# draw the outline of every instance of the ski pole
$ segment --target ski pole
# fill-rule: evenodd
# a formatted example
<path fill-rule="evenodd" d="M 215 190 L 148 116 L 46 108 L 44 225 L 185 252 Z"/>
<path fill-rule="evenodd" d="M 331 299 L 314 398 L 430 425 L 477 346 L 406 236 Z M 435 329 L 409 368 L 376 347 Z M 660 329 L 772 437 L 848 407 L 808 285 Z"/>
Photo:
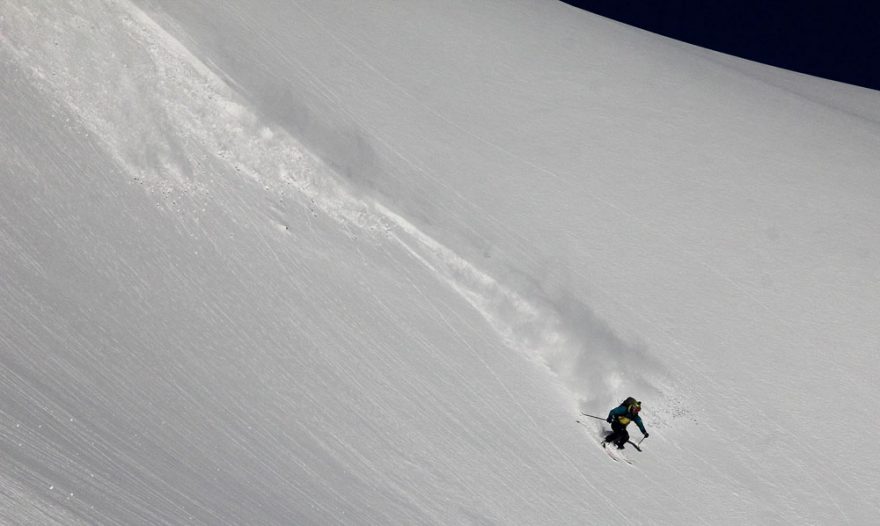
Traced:
<path fill-rule="evenodd" d="M 607 419 L 596 416 L 588 414 L 582 412 L 580 413 L 584 416 L 587 416 L 592 418 L 604 421 Z"/>

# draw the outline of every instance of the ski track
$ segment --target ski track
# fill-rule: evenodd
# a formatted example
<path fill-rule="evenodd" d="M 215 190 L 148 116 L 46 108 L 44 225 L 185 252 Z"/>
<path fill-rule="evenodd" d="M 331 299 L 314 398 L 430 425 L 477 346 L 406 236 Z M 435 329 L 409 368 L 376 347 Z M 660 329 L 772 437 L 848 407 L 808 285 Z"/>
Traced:
<path fill-rule="evenodd" d="M 63 4 L 39 4 L 34 8 L 8 8 L 9 39 L 0 35 L 0 41 L 34 77 L 37 85 L 69 107 L 100 140 L 130 177 L 158 198 L 159 205 L 179 213 L 195 213 L 199 211 L 177 209 L 178 200 L 186 195 L 207 207 L 213 204 L 212 178 L 222 176 L 210 168 L 218 163 L 254 185 L 262 186 L 274 202 L 289 195 L 306 207 L 306 225 L 318 211 L 335 220 L 351 237 L 362 237 L 372 243 L 394 242 L 451 287 L 481 315 L 507 346 L 557 373 L 558 369 L 544 354 L 567 349 L 555 355 L 563 357 L 580 351 L 578 342 L 566 334 L 565 323 L 551 305 L 538 304 L 513 291 L 379 202 L 359 195 L 282 128 L 266 125 L 221 78 L 137 7 L 128 2 L 90 1 L 79 11 L 67 14 Z M 93 61 L 76 71 L 69 68 L 77 49 L 70 44 L 79 33 L 100 47 Z M 623 520 L 628 518 L 585 474 L 582 467 L 556 444 L 546 442 Z M 561 377 L 561 386 L 574 406 L 578 397 L 572 388 L 581 378 Z M 477 357 L 513 403 L 517 399 L 488 363 Z M 142 142 L 159 145 L 155 154 L 160 163 L 141 155 Z M 120 85 L 124 94 L 109 97 L 107 85 Z M 539 425 L 518 405 L 533 428 Z M 101 62 L 104 55 L 118 60 Z M 422 169 L 405 160 L 412 169 Z M 137 104 L 133 111 L 127 104 Z"/>
<path fill-rule="evenodd" d="M 311 216 L 319 212 L 335 220 L 351 237 L 374 243 L 397 244 L 454 290 L 484 318 L 507 346 L 553 371 L 542 352 L 578 343 L 567 341 L 564 323 L 550 305 L 538 305 L 505 286 L 379 202 L 359 195 L 284 129 L 265 124 L 223 80 L 136 6 L 126 1 L 89 0 L 79 10 L 67 4 L 44 3 L 27 7 L 8 7 L 0 42 L 33 77 L 37 86 L 64 103 L 101 142 L 132 179 L 158 198 L 158 205 L 177 213 L 198 215 L 198 211 L 177 208 L 185 196 L 207 208 L 216 204 L 211 179 L 223 176 L 211 167 L 218 165 L 265 190 L 273 203 L 290 195 L 309 211 L 303 216 L 310 229 Z M 577 462 L 548 438 L 546 444 L 576 472 L 577 476 L 625 520 L 629 518 L 590 479 Z M 71 44 L 79 34 L 98 48 L 86 65 L 71 70 L 77 48 Z M 488 363 L 476 356 L 514 404 L 517 399 Z M 142 155 L 143 144 L 157 145 L 152 157 Z M 123 93 L 111 96 L 105 86 L 119 85 Z M 528 413 L 516 404 L 534 429 L 539 427 Z M 277 220 L 280 210 L 270 210 L 267 215 L 276 217 L 276 226 L 287 226 Z M 568 390 L 569 399 L 576 400 L 573 390 Z"/>
<path fill-rule="evenodd" d="M 487 276 L 485 286 L 475 289 L 461 286 L 469 280 L 458 280 L 448 272 L 454 268 L 439 269 L 422 260 L 426 264 L 441 275 L 490 322 L 509 347 L 529 353 L 539 350 L 549 350 L 565 344 L 565 327 L 561 319 L 553 314 L 552 308 L 542 310 L 507 290 Z M 377 67 L 368 59 L 341 39 L 323 22 L 296 0 L 292 0 L 295 7 L 332 41 L 365 67 L 381 78 L 393 89 L 454 129 L 531 169 L 556 179 L 560 178 L 560 174 L 519 155 L 454 121 L 424 102 Z M 793 321 L 768 305 L 739 281 L 686 246 L 678 246 L 683 256 L 701 266 L 735 289 L 769 317 L 774 319 L 784 326 L 792 326 Z M 620 215 L 655 238 L 665 239 L 670 245 L 679 245 L 667 232 L 656 229 L 638 215 L 599 195 L 592 195 L 595 201 Z M 651 317 L 610 294 L 598 283 L 590 284 L 635 317 L 653 327 L 659 335 L 665 336 L 672 345 L 694 353 L 697 349 L 690 345 L 683 344 L 669 334 L 667 329 Z M 854 118 L 876 125 L 874 121 L 847 110 L 755 77 L 750 76 L 753 80 L 778 87 L 790 95 L 822 105 L 831 112 L 842 112 Z M 842 506 L 827 489 L 801 466 L 794 464 L 822 492 L 840 513 L 845 522 L 849 523 L 849 519 Z M 497 292 L 502 296 L 508 295 L 506 304 L 515 306 L 522 301 L 524 309 L 517 310 L 517 316 L 511 317 L 502 315 L 504 302 L 493 305 L 493 298 Z M 377 136 L 380 143 L 413 169 L 426 172 Z M 562 378 L 571 398 L 576 400 L 574 385 L 580 378 Z M 480 270 L 471 266 L 470 278 L 482 278 Z M 442 258 L 454 266 L 458 256 L 450 251 L 449 258 Z M 542 356 L 543 363 L 555 373 L 560 370 Z M 709 62 L 722 64 L 718 58 L 710 54 L 703 58 Z M 434 242 L 428 238 L 419 244 L 430 249 Z M 535 331 L 523 330 L 541 323 L 543 327 Z M 743 72 L 732 64 L 723 63 L 724 67 Z M 806 348 L 814 343 L 804 339 L 802 343 Z M 437 246 L 436 252 L 446 251 L 445 247 Z M 780 425 L 773 424 L 781 432 L 785 430 Z M 527 335 L 538 335 L 537 341 Z M 418 231 L 415 238 L 423 237 Z M 705 185 L 697 179 L 696 184 Z M 412 248 L 401 240 L 407 248 Z"/>
<path fill-rule="evenodd" d="M 408 239 L 396 236 L 397 241 L 434 272 L 442 277 L 484 317 L 504 340 L 507 346 L 521 351 L 527 354 L 537 349 L 550 349 L 566 343 L 564 325 L 550 310 L 541 308 L 506 288 L 447 248 L 441 245 L 389 210 L 377 205 L 382 213 L 408 235 Z M 557 179 L 560 175 L 519 155 L 455 122 L 422 101 L 337 36 L 323 23 L 295 0 L 293 4 L 318 28 L 365 67 L 386 81 L 388 85 L 454 129 L 538 172 Z M 702 258 L 686 247 L 680 247 L 683 254 L 737 290 L 766 314 L 784 325 L 790 325 L 791 321 L 774 310 L 730 275 Z M 612 201 L 597 195 L 593 197 L 596 201 L 620 214 L 642 229 L 673 244 L 674 240 L 666 233 L 651 227 L 640 217 L 619 206 Z M 793 464 L 823 493 L 838 511 L 846 523 L 850 523 L 849 517 L 834 496 L 799 464 L 792 460 Z M 656 329 L 658 334 L 669 335 L 662 326 L 636 309 L 614 297 L 615 302 Z M 380 142 L 412 168 L 423 171 L 379 137 Z M 693 349 L 670 337 L 671 342 L 675 347 Z M 755 455 L 740 447 L 745 457 L 755 459 Z M 733 479 L 719 472 L 721 476 L 735 483 Z M 707 523 L 706 519 L 698 515 L 700 522 Z M 554 373 L 556 368 L 544 361 Z M 599 290 L 605 291 L 600 285 L 593 285 Z M 506 310 L 512 306 L 513 316 Z M 700 457 L 701 461 L 709 465 L 705 458 Z M 832 112 L 839 108 L 828 107 Z M 426 253 L 435 257 L 426 258 Z M 796 515 L 798 510 L 790 510 Z"/>
<path fill-rule="evenodd" d="M 6 6 L 0 42 L 32 76 L 36 85 L 70 109 L 106 148 L 131 179 L 157 198 L 159 206 L 184 215 L 198 212 L 177 207 L 185 196 L 207 207 L 216 205 L 212 179 L 223 176 L 211 168 L 218 165 L 265 190 L 273 202 L 291 193 L 307 210 L 306 225 L 318 211 L 333 219 L 352 237 L 362 237 L 368 242 L 397 244 L 452 288 L 480 314 L 509 347 L 553 370 L 540 353 L 567 345 L 577 345 L 566 340 L 564 323 L 549 305 L 537 305 L 508 288 L 382 204 L 358 195 L 283 129 L 266 125 L 222 79 L 138 8 L 130 3 L 90 0 L 79 10 L 68 4 L 39 3 L 28 7 Z M 575 471 L 578 477 L 624 519 L 629 519 L 595 484 L 576 461 L 546 437 L 547 445 Z M 540 426 L 518 403 L 503 379 L 472 349 L 470 349 L 535 430 Z M 72 55 L 83 52 L 73 44 L 78 35 L 99 49 L 89 49 L 90 61 L 77 60 Z M 151 157 L 142 155 L 143 144 L 156 145 Z M 120 86 L 120 95 L 107 93 L 107 86 Z M 266 215 L 278 217 L 277 209 Z"/>
<path fill-rule="evenodd" d="M 557 372 L 545 353 L 569 347 L 562 357 L 578 351 L 578 343 L 569 338 L 563 321 L 551 305 L 533 301 L 513 291 L 379 202 L 359 194 L 284 130 L 264 123 L 225 81 L 136 6 L 127 1 L 87 0 L 81 6 L 47 1 L 26 7 L 6 5 L 0 41 L 48 94 L 62 100 L 102 142 L 133 180 L 160 199 L 158 205 L 182 214 L 200 212 L 178 208 L 183 197 L 188 197 L 205 207 L 216 205 L 212 180 L 220 176 L 212 167 L 218 163 L 264 189 L 274 203 L 291 195 L 307 209 L 306 224 L 317 211 L 335 220 L 353 238 L 361 237 L 374 243 L 391 242 L 398 244 L 464 298 L 487 321 L 509 347 Z M 78 35 L 97 48 L 86 61 L 75 43 Z M 579 378 L 560 378 L 568 389 Z M 121 94 L 108 94 L 108 86 L 120 86 Z M 144 144 L 152 145 L 150 155 L 143 154 Z M 279 210 L 271 210 L 268 215 L 279 215 Z M 275 226 L 287 228 L 281 220 Z"/>
<path fill-rule="evenodd" d="M 103 143 L 131 178 L 158 198 L 158 205 L 179 213 L 195 213 L 199 211 L 177 209 L 178 200 L 186 195 L 207 207 L 215 204 L 211 179 L 222 176 L 210 168 L 217 163 L 251 183 L 263 188 L 273 202 L 290 195 L 308 210 L 303 219 L 311 230 L 311 217 L 319 212 L 335 220 L 351 237 L 374 243 L 395 243 L 451 287 L 485 319 L 506 345 L 557 374 L 559 367 L 548 361 L 547 353 L 565 351 L 555 355 L 563 358 L 579 351 L 580 343 L 567 332 L 564 321 L 550 304 L 530 300 L 507 287 L 381 203 L 358 194 L 285 130 L 264 123 L 229 85 L 135 5 L 128 2 L 92 0 L 75 13 L 65 13 L 64 8 L 47 2 L 31 8 L 7 8 L 7 23 L 13 30 L 0 32 L 0 41 L 34 77 L 36 84 L 52 96 L 61 99 Z M 68 44 L 79 33 L 102 48 L 93 61 L 76 71 L 67 66 L 78 62 L 68 55 L 78 51 Z M 593 484 L 579 464 L 557 445 L 547 440 L 548 445 L 623 519 L 630 518 Z M 574 384 L 582 379 L 557 375 L 574 407 L 578 398 Z M 489 364 L 477 357 L 512 402 L 517 400 Z M 142 141 L 160 145 L 154 154 L 159 161 L 141 156 Z M 120 85 L 126 94 L 107 97 L 106 85 Z M 539 425 L 518 406 L 534 429 Z M 99 61 L 104 54 L 118 61 Z M 267 215 L 277 217 L 280 211 L 272 209 Z M 140 105 L 132 111 L 128 104 Z"/>

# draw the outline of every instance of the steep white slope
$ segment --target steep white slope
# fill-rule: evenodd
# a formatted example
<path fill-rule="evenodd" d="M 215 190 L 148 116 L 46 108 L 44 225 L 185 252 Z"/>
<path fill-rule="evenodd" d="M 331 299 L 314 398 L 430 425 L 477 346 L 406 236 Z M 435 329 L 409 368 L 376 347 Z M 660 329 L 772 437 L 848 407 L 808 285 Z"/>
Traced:
<path fill-rule="evenodd" d="M 877 514 L 878 460 L 851 453 L 854 440 L 876 432 L 866 401 L 876 396 L 878 288 L 878 127 L 868 108 L 878 95 L 713 55 L 606 22 L 552 2 L 298 2 L 142 2 L 65 2 L 4 3 L 0 23 L 3 76 L 2 311 L 4 521 L 11 523 L 444 523 L 562 524 L 622 520 L 650 523 L 865 523 Z M 576 408 L 599 412 L 629 393 L 644 398 L 651 438 L 634 468 L 610 462 L 595 445 L 592 431 L 572 424 Z"/>
<path fill-rule="evenodd" d="M 576 489 L 590 486 L 566 453 L 536 432 L 527 444 L 516 429 L 571 425 L 565 413 L 540 414 L 561 402 L 528 362 L 514 360 L 461 298 L 429 272 L 385 232 L 336 223 L 328 192 L 311 201 L 296 193 L 288 202 L 281 193 L 242 176 L 198 142 L 184 152 L 203 162 L 204 172 L 189 173 L 192 189 L 185 193 L 176 179 L 165 180 L 158 161 L 128 158 L 123 150 L 110 148 L 117 160 L 101 154 L 113 134 L 102 135 L 100 107 L 75 114 L 32 92 L 19 68 L 9 67 L 4 88 L 5 144 L 4 241 L 4 398 L 8 409 L 3 451 L 6 523 L 148 523 L 445 523 L 483 516 L 495 521 L 536 520 L 546 514 L 566 521 L 613 512 L 606 497 L 590 512 L 584 503 L 561 507 L 582 497 Z M 146 133 L 165 122 L 167 144 L 185 145 L 180 116 L 163 113 L 173 100 L 107 100 L 132 108 L 131 133 Z M 331 177 L 306 161 L 289 138 L 268 139 L 263 140 L 284 151 L 291 186 L 306 176 Z M 534 493 L 549 482 L 557 487 L 552 499 L 533 500 Z M 232 152 L 272 154 L 258 145 Z M 202 118 L 218 117 L 222 108 L 212 107 Z M 196 110 L 208 99 L 198 97 L 187 107 Z M 113 51 L 122 55 L 130 50 L 117 41 Z M 199 186 L 199 177 L 213 178 L 216 184 Z M 227 116 L 230 130 L 241 121 Z"/>

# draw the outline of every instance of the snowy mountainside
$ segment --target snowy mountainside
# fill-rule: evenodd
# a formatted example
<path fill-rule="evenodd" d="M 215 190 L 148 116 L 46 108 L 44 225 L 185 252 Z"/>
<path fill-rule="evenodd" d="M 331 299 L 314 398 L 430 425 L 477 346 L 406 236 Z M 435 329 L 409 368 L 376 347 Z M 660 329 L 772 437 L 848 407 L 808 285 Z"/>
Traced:
<path fill-rule="evenodd" d="M 869 110 L 878 95 L 685 47 L 547 1 L 469 2 L 252 2 L 3 2 L 0 23 L 3 135 L 2 255 L 3 493 L 0 520 L 12 524 L 329 524 L 558 524 L 626 520 L 642 523 L 865 523 L 876 514 L 877 460 L 848 454 L 850 436 L 871 436 L 877 428 L 865 403 L 876 395 L 878 287 L 878 127 Z M 629 393 L 643 398 L 650 437 L 632 467 L 610 461 L 594 443 L 600 427 L 573 424 L 578 410 L 601 414 Z"/>

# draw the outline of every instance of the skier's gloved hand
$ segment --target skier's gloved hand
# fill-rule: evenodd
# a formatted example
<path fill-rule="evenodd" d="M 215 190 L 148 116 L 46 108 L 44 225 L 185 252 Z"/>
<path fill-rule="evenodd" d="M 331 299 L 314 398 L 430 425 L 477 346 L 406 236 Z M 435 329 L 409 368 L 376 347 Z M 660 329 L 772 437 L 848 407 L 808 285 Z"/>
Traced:
<path fill-rule="evenodd" d="M 612 423 L 612 418 L 610 417 L 605 420 L 609 423 Z"/>
<path fill-rule="evenodd" d="M 648 438 L 649 437 L 649 433 L 647 432 L 644 433 L 644 438 Z"/>

